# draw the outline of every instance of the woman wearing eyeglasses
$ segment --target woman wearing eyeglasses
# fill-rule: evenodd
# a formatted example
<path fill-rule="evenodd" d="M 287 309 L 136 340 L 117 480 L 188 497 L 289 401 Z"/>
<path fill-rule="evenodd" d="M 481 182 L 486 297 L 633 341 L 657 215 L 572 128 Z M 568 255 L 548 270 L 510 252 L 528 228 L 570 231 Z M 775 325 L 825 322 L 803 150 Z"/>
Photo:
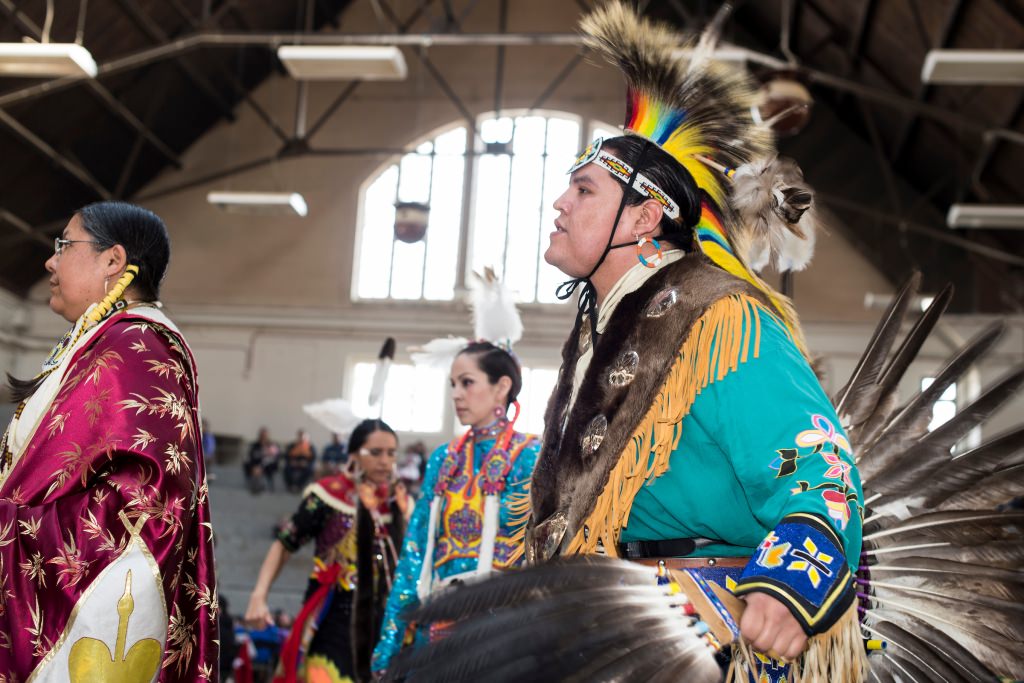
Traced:
<path fill-rule="evenodd" d="M 194 359 L 181 333 L 160 309 L 157 293 L 170 257 L 167 229 L 159 217 L 140 207 L 118 201 L 87 205 L 70 219 L 45 266 L 49 274 L 50 308 L 73 325 L 31 380 L 10 380 L 10 391 L 19 406 L 0 443 L 0 641 L 0 671 L 11 680 L 65 681 L 134 680 L 184 681 L 215 680 L 218 669 L 217 597 Z"/>
<path fill-rule="evenodd" d="M 302 607 L 282 651 L 281 667 L 285 681 L 369 681 L 370 655 L 381 621 L 406 523 L 412 507 L 403 485 L 396 480 L 395 469 L 398 441 L 393 429 L 381 420 L 364 420 L 351 433 L 348 446 L 350 455 L 347 466 L 341 473 L 321 479 L 307 488 L 299 508 L 271 546 L 263 562 L 244 618 L 250 628 L 262 629 L 273 621 L 266 601 L 272 583 L 293 552 L 310 540 L 315 540 L 315 564 Z M 305 655 L 303 664 L 298 663 L 302 651 Z"/>

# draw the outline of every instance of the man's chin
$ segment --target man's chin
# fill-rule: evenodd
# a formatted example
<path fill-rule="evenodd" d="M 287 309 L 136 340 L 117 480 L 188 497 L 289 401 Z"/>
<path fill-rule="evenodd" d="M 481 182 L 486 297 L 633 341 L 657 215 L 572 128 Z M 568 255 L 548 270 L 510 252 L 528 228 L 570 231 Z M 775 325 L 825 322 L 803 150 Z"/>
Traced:
<path fill-rule="evenodd" d="M 543 257 L 546 263 L 558 269 L 564 273 L 563 265 L 564 263 L 564 258 L 559 249 L 553 244 L 549 244 L 549 246 L 544 253 Z"/>
<path fill-rule="evenodd" d="M 566 276 L 572 278 L 583 277 L 586 273 L 580 274 L 576 274 L 567 270 L 568 263 L 569 259 L 566 259 L 564 254 L 560 253 L 558 249 L 552 245 L 548 247 L 543 257 L 546 263 L 556 268 Z"/>

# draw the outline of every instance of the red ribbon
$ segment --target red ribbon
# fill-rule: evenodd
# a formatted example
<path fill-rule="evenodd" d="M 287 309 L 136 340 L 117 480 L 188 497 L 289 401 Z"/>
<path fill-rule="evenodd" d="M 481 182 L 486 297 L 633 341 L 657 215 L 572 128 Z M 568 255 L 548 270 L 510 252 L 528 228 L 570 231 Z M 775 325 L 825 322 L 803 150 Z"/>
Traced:
<path fill-rule="evenodd" d="M 334 585 L 341 570 L 341 564 L 336 562 L 325 568 L 319 566 L 314 573 L 313 578 L 320 583 L 319 587 L 305 603 L 296 617 L 291 631 L 282 648 L 280 661 L 283 673 L 273 678 L 273 683 L 298 683 L 297 675 L 298 663 L 302 638 L 307 623 L 312 616 L 318 612 L 330 590 L 334 590 Z"/>

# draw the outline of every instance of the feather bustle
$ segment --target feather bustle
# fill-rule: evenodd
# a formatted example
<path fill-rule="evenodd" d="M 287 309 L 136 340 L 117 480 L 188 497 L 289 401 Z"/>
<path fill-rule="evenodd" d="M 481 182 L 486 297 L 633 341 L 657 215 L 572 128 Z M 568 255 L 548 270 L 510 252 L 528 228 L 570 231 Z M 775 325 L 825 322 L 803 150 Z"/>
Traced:
<path fill-rule="evenodd" d="M 872 336 L 849 380 L 833 397 L 833 403 L 844 427 L 848 429 L 860 425 L 869 419 L 877 406 L 879 397 L 877 383 L 877 379 L 895 340 L 899 333 L 907 311 L 920 285 L 921 275 L 916 271 L 900 289 L 893 299 Z"/>

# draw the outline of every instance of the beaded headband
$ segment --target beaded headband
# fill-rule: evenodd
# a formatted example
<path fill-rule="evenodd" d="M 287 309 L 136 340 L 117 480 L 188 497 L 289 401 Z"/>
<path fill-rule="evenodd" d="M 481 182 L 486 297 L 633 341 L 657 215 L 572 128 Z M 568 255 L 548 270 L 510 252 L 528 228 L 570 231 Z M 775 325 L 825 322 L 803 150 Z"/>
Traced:
<path fill-rule="evenodd" d="M 658 201 L 664 208 L 665 213 L 673 220 L 677 220 L 681 214 L 679 206 L 668 194 L 641 172 L 637 172 L 631 184 L 630 179 L 633 175 L 633 167 L 606 150 L 602 150 L 603 138 L 598 137 L 578 156 L 575 162 L 568 172 L 570 174 L 588 164 L 592 163 L 606 170 L 619 180 L 638 192 L 642 195 Z"/>

